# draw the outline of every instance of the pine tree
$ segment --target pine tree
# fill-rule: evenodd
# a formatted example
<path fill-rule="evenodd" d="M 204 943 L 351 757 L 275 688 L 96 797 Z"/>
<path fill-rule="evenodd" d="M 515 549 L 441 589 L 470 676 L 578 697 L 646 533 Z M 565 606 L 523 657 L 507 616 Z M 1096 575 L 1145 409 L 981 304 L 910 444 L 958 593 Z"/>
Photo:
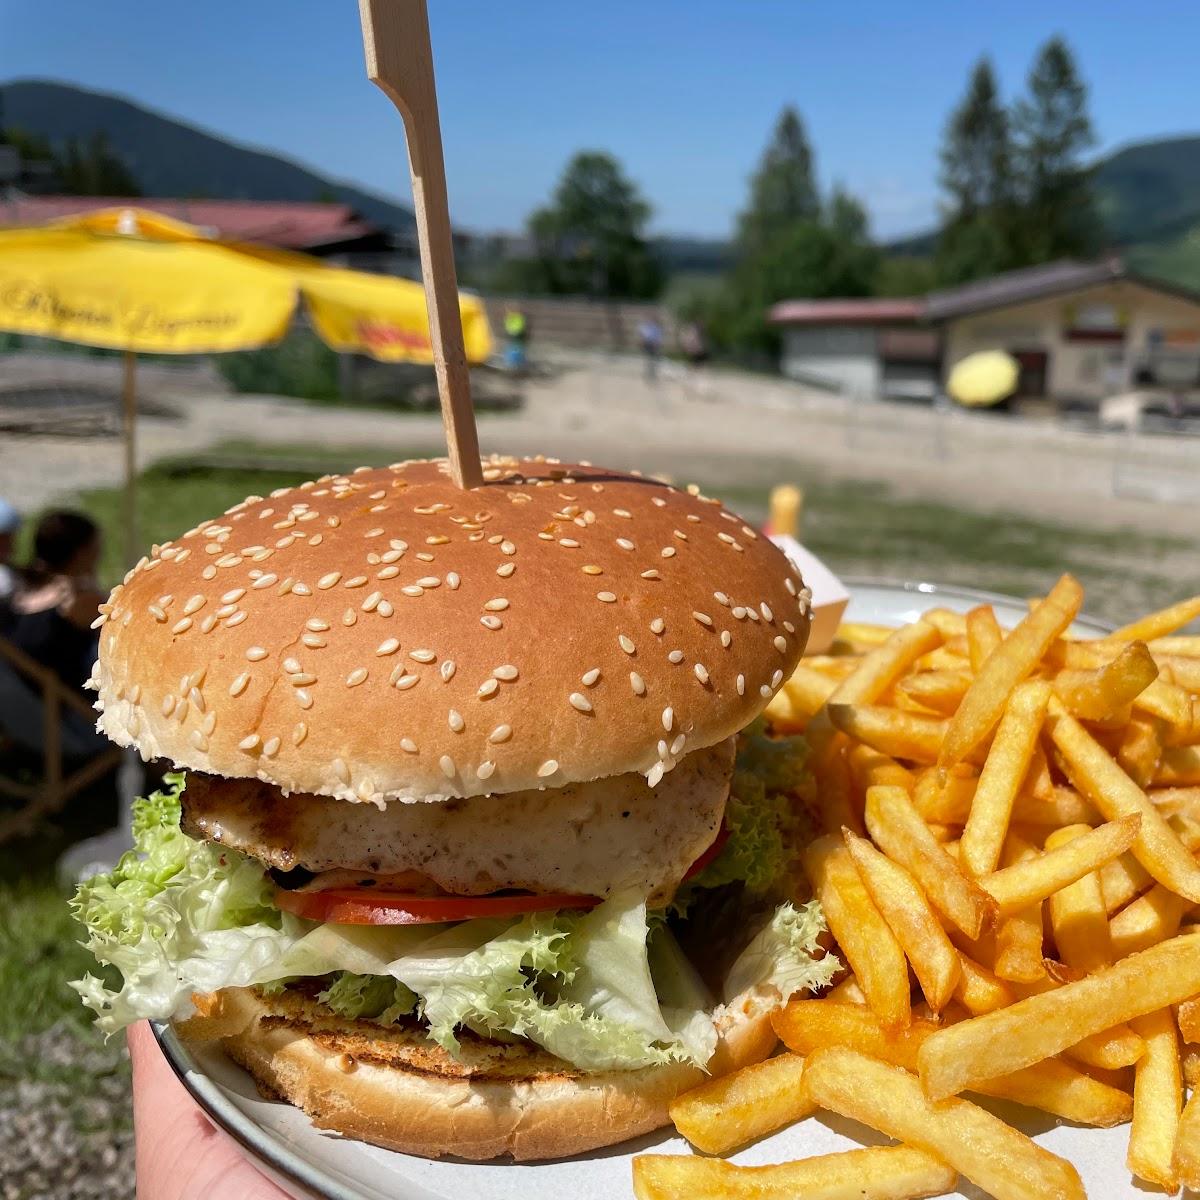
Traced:
<path fill-rule="evenodd" d="M 770 141 L 751 180 L 751 193 L 748 207 L 739 215 L 739 240 L 743 253 L 751 254 L 799 221 L 818 219 L 821 207 L 813 171 L 813 156 L 800 116 L 794 107 L 786 106 L 780 115 Z"/>
<path fill-rule="evenodd" d="M 1096 253 L 1102 241 L 1102 225 L 1095 198 L 1093 171 L 1080 163 L 1083 154 L 1096 140 L 1087 108 L 1087 87 L 1079 75 L 1070 49 L 1062 37 L 1054 37 L 1043 45 L 1028 76 L 1028 95 L 1016 104 L 1013 122 L 1016 131 L 1018 164 L 1025 209 L 1023 224 L 1028 259 L 1035 262 Z"/>
<path fill-rule="evenodd" d="M 1020 263 L 1022 256 L 1016 237 L 1015 186 L 1010 128 L 991 64 L 985 57 L 973 69 L 964 98 L 948 119 L 941 154 L 941 184 L 948 196 L 937 251 L 938 276 L 945 282 L 957 282 L 1002 271 Z"/>

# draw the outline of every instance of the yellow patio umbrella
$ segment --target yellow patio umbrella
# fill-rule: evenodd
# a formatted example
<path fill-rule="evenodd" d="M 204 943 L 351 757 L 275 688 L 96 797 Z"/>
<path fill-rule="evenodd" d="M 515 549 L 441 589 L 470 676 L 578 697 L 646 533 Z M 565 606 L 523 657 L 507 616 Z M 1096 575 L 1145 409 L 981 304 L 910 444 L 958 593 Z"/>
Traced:
<path fill-rule="evenodd" d="M 953 367 L 947 382 L 947 391 L 959 403 L 968 407 L 989 407 L 1011 395 L 1017 387 L 1020 369 L 1019 364 L 1011 355 L 1002 351 L 983 351 L 966 356 Z"/>
<path fill-rule="evenodd" d="M 332 267 L 312 257 L 208 236 L 204 231 L 142 208 L 107 209 L 42 226 L 0 230 L 0 331 L 46 337 L 124 351 L 123 412 L 125 451 L 125 524 L 129 552 L 135 545 L 135 354 L 204 354 L 257 348 L 280 341 L 302 304 L 317 335 L 336 351 L 362 353 L 382 361 L 433 362 L 425 293 L 419 282 Z M 459 296 L 467 361 L 482 362 L 491 353 L 491 336 L 483 305 L 477 297 Z"/>

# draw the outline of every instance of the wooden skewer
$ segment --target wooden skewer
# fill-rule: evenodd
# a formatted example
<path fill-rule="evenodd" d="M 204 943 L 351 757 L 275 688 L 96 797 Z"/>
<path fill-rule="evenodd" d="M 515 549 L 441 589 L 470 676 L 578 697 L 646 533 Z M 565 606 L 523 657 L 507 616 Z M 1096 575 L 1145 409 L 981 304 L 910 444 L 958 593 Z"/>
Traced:
<path fill-rule="evenodd" d="M 431 340 L 452 478 L 460 488 L 474 488 L 483 483 L 468 367 L 465 357 L 426 0 L 359 0 L 368 78 L 394 102 L 405 123 L 423 279 L 428 308 Z"/>

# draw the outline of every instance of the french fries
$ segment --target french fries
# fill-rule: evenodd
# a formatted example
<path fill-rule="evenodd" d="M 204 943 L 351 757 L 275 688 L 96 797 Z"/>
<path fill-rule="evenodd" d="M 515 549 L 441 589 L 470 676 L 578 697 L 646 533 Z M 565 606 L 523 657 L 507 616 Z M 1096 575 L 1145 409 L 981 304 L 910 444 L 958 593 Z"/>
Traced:
<path fill-rule="evenodd" d="M 920 1076 L 926 1092 L 934 1100 L 953 1095 L 989 1076 L 1014 1071 L 1057 1054 L 1088 1035 L 1200 994 L 1200 935 L 1180 935 L 1082 979 L 1019 1001 L 1014 1005 L 940 1030 L 923 1045 L 919 1055 Z"/>
<path fill-rule="evenodd" d="M 1030 675 L 1050 646 L 1070 625 L 1081 608 L 1083 594 L 1079 584 L 1070 575 L 1064 575 L 1043 602 L 1014 629 L 976 675 L 947 732 L 937 758 L 938 766 L 944 769 L 964 760 L 990 733 L 1000 718 L 1010 694 L 1017 684 Z"/>
<path fill-rule="evenodd" d="M 803 1059 L 793 1054 L 784 1054 L 707 1081 L 675 1099 L 668 1110 L 678 1131 L 695 1147 L 708 1154 L 723 1154 L 803 1118 L 816 1109 L 802 1087 Z"/>
<path fill-rule="evenodd" d="M 1049 1196 L 1082 1200 L 1085 1195 L 1079 1176 L 1070 1164 L 1038 1146 L 1003 1121 L 968 1101 L 953 1098 L 934 1105 L 926 1096 L 917 1077 L 897 1067 L 841 1047 L 819 1048 L 806 1061 L 805 1088 L 816 1103 L 922 1150 L 942 1160 L 998 1200 L 1044 1200 Z"/>
<path fill-rule="evenodd" d="M 1050 687 L 1044 681 L 1031 681 L 1017 686 L 1009 699 L 981 773 L 960 843 L 960 862 L 969 874 L 980 877 L 993 873 L 998 863 L 1017 794 L 1028 771 L 1041 729 L 1050 695 Z"/>
<path fill-rule="evenodd" d="M 1134 1030 L 1146 1043 L 1146 1053 L 1136 1066 L 1132 1124 L 1130 1133 L 1127 1164 L 1134 1175 L 1169 1192 L 1177 1191 L 1178 1185 L 1172 1161 L 1182 1106 L 1182 1082 L 1176 1026 L 1171 1010 L 1167 1008 L 1138 1017 L 1133 1023 Z"/>
<path fill-rule="evenodd" d="M 928 1003 L 935 1012 L 940 1012 L 950 1000 L 961 975 L 959 954 L 948 938 L 929 903 L 911 875 L 873 847 L 869 841 L 844 829 L 845 843 L 864 886 L 896 937 L 911 965 Z"/>
<path fill-rule="evenodd" d="M 907 1143 L 754 1169 L 698 1158 L 639 1157 L 634 1190 L 647 1200 L 916 1196 L 953 1187 L 955 1170 L 1000 1198 L 1083 1195 L 1074 1169 L 958 1094 L 969 1093 L 1013 1102 L 1085 1126 L 1129 1123 L 1127 1166 L 1143 1187 L 1200 1189 L 1200 1099 L 1185 1100 L 1185 1088 L 1200 1088 L 1200 638 L 1179 630 L 1200 615 L 1200 596 L 1175 604 L 1097 640 L 1077 640 L 1069 628 L 1083 601 L 1078 584 L 1066 575 L 1008 632 L 987 604 L 963 614 L 939 607 L 903 629 L 846 624 L 832 654 L 806 659 L 766 710 L 775 731 L 806 733 L 816 790 L 815 823 L 826 832 L 800 855 L 848 973 L 822 1000 L 796 997 L 771 1017 L 788 1053 L 702 1085 L 670 1106 L 677 1127 L 701 1152 L 723 1154 L 824 1107 Z"/>
<path fill-rule="evenodd" d="M 761 1167 L 742 1167 L 721 1160 L 669 1155 L 639 1155 L 633 1161 L 633 1187 L 638 1200 L 853 1200 L 907 1200 L 944 1194 L 955 1186 L 956 1171 L 930 1154 L 905 1146 L 883 1146 L 812 1157 L 801 1161 Z"/>
<path fill-rule="evenodd" d="M 843 952 L 871 1007 L 887 1027 L 907 1026 L 912 1016 L 907 963 L 902 948 L 863 885 L 849 853 L 837 838 L 826 836 L 810 844 L 803 854 L 803 865 L 823 909 L 828 926 Z"/>

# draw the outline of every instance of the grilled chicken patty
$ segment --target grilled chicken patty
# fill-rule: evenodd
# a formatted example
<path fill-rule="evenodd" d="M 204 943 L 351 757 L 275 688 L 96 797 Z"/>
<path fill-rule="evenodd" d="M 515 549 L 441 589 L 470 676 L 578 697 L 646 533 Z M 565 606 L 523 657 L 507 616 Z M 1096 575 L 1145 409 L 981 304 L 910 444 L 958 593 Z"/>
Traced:
<path fill-rule="evenodd" d="M 347 874 L 389 877 L 391 885 L 420 888 L 423 883 L 458 895 L 481 895 L 505 889 L 601 896 L 626 888 L 646 892 L 652 904 L 668 901 L 691 864 L 711 845 L 720 829 L 733 772 L 735 738 L 687 756 L 652 789 L 638 772 L 565 786 L 430 803 L 391 802 L 385 809 L 307 794 L 286 795 L 270 784 L 251 779 L 230 779 L 191 772 L 182 798 L 184 831 L 229 846 L 284 871 L 302 867 L 319 875 L 315 887 L 349 882 Z"/>

